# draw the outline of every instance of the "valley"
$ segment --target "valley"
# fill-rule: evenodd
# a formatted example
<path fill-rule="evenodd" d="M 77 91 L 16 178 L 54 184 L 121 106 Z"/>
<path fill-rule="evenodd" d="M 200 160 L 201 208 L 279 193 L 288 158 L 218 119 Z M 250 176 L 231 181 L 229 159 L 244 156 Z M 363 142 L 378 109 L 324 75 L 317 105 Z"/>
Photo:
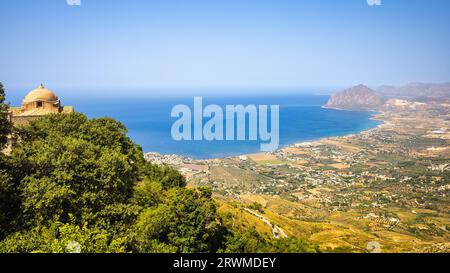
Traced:
<path fill-rule="evenodd" d="M 269 238 L 273 238 L 273 227 L 279 227 L 287 237 L 307 238 L 320 246 L 320 250 L 326 252 L 370 252 L 373 245 L 379 245 L 382 252 L 450 252 L 449 232 L 450 224 L 450 103 L 446 101 L 419 103 L 408 101 L 390 101 L 373 117 L 384 122 L 378 127 L 358 134 L 331 138 L 291 145 L 274 152 L 211 160 L 192 160 L 184 158 L 173 165 L 186 176 L 191 186 L 207 186 L 212 188 L 220 212 L 236 225 L 244 228 L 254 226 L 258 232 Z M 272 227 L 263 222 L 258 214 L 271 223 Z"/>

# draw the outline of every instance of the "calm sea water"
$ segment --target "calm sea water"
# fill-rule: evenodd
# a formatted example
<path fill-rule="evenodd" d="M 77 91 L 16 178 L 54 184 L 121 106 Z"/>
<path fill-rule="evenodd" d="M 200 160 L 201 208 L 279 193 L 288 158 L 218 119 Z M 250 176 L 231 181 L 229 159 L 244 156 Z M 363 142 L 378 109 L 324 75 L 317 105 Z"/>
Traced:
<path fill-rule="evenodd" d="M 178 154 L 200 159 L 224 157 L 259 152 L 261 144 L 257 141 L 174 141 L 171 136 L 171 126 L 176 119 L 170 116 L 172 107 L 178 104 L 188 104 L 193 110 L 193 97 L 173 98 L 108 98 L 100 99 L 82 99 L 72 98 L 63 102 L 67 105 L 74 105 L 76 110 L 84 113 L 90 117 L 102 117 L 106 116 L 114 118 L 125 124 L 128 128 L 130 137 L 143 148 L 146 153 L 152 151 L 166 154 Z M 221 97 L 203 96 L 203 105 L 214 104 L 223 106 L 230 104 L 280 105 L 280 146 L 332 136 L 338 136 L 355 133 L 374 127 L 380 122 L 370 119 L 372 113 L 333 110 L 320 108 L 325 104 L 329 97 L 318 95 L 306 95 L 259 95 L 232 97 Z"/>

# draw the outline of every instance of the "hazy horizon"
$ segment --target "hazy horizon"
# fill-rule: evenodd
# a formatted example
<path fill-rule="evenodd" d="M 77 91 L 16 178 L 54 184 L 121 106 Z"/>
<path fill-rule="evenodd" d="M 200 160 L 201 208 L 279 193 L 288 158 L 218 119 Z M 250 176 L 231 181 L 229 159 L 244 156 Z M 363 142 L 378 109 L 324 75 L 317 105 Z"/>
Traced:
<path fill-rule="evenodd" d="M 82 102 L 92 100 L 107 100 L 128 99 L 130 100 L 152 98 L 162 100 L 177 98 L 182 99 L 190 98 L 191 99 L 195 96 L 201 96 L 213 98 L 226 98 L 233 97 L 237 98 L 256 97 L 274 97 L 300 95 L 330 95 L 344 87 L 320 87 L 306 86 L 300 87 L 250 86 L 234 86 L 222 87 L 218 86 L 188 87 L 183 86 L 177 87 L 133 87 L 125 86 L 121 87 L 91 86 L 75 87 L 49 86 L 44 83 L 45 87 L 55 92 L 66 106 L 70 102 L 76 103 L 78 101 Z M 5 86 L 6 92 L 6 99 L 12 106 L 16 106 L 20 105 L 23 99 L 29 92 L 38 86 L 11 87 Z"/>
<path fill-rule="evenodd" d="M 130 86 L 126 85 L 122 86 L 95 86 L 97 85 L 75 86 L 49 85 L 41 83 L 47 88 L 55 92 L 65 104 L 93 100 L 104 100 L 131 99 L 129 100 L 151 98 L 163 100 L 177 98 L 181 99 L 192 98 L 195 96 L 203 96 L 213 98 L 226 98 L 233 97 L 237 98 L 262 97 L 277 97 L 301 95 L 308 95 L 329 96 L 354 86 L 257 86 L 235 86 L 233 85 L 213 86 Z M 19 106 L 26 95 L 32 90 L 38 87 L 38 85 L 16 85 L 11 86 L 5 86 L 6 94 L 6 100 L 13 106 Z M 427 84 L 450 84 L 449 82 L 442 82 L 440 83 L 424 83 Z M 368 87 L 375 90 L 383 85 Z M 422 83 L 420 82 L 411 82 L 403 85 L 411 84 Z"/>
<path fill-rule="evenodd" d="M 25 93 L 42 83 L 59 94 L 71 89 L 107 90 L 108 95 L 128 89 L 141 89 L 144 95 L 150 88 L 204 88 L 217 89 L 256 88 L 295 89 L 311 87 L 330 92 L 362 83 L 372 87 L 387 84 L 399 85 L 414 82 L 450 82 L 450 18 L 446 15 L 450 9 L 450 2 L 441 0 L 428 1 L 382 0 L 379 5 L 369 5 L 366 0 L 332 1 L 249 0 L 241 1 L 232 0 L 150 1 L 137 0 L 125 1 L 114 0 L 82 1 L 80 6 L 69 6 L 65 0 L 18 1 L 0 1 L 0 8 L 3 12 L 0 21 L 0 30 L 3 34 L 0 55 L 3 64 L 0 68 L 0 79 L 9 90 Z"/>

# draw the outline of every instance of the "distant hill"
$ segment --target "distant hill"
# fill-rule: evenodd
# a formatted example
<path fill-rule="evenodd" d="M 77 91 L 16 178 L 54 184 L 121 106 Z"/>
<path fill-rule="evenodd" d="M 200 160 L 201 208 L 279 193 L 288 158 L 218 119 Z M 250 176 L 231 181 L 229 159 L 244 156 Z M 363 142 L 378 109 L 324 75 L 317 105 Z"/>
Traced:
<path fill-rule="evenodd" d="M 360 84 L 351 88 L 335 94 L 331 97 L 325 107 L 330 108 L 342 109 L 349 110 L 376 110 L 383 105 L 384 101 L 382 97 L 376 94 L 374 90 L 371 89 L 364 85 Z"/>
<path fill-rule="evenodd" d="M 436 99 L 450 99 L 450 83 L 427 84 L 423 83 L 411 83 L 406 85 L 400 86 L 395 86 L 385 85 L 380 87 L 375 90 L 380 95 L 387 98 L 417 99 L 427 99 L 431 100 Z"/>

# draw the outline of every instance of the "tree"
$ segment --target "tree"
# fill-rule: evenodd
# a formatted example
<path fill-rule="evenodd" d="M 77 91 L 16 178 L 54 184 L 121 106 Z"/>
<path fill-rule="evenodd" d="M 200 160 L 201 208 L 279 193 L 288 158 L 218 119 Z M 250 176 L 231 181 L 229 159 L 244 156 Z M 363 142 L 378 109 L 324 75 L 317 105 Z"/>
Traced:
<path fill-rule="evenodd" d="M 185 179 L 178 171 L 173 168 L 169 166 L 161 165 L 155 165 L 148 163 L 145 166 L 144 173 L 148 179 L 155 181 L 159 181 L 164 189 L 169 189 L 175 187 L 185 187 L 186 183 Z"/>
<path fill-rule="evenodd" d="M 147 208 L 141 214 L 136 224 L 135 233 L 135 243 L 136 251 L 143 252 L 155 252 L 155 246 L 164 248 L 173 252 L 191 253 L 194 252 L 213 252 L 217 250 L 219 244 L 220 232 L 220 224 L 217 220 L 215 203 L 211 197 L 211 190 L 207 188 L 187 189 L 189 188 L 171 188 L 165 194 L 164 201 L 156 207 Z"/>
<path fill-rule="evenodd" d="M 217 248 L 216 236 L 218 229 L 215 206 L 210 190 L 204 188 L 196 189 L 187 189 L 184 177 L 176 170 L 167 166 L 156 166 L 144 161 L 142 150 L 126 136 L 126 129 L 122 124 L 107 118 L 89 120 L 86 116 L 78 113 L 49 115 L 34 121 L 25 127 L 17 128 L 17 134 L 20 140 L 14 147 L 11 155 L 3 164 L 0 160 L 0 167 L 4 165 L 5 171 L 0 172 L 3 183 L 0 183 L 0 197 L 17 196 L 17 217 L 3 212 L 10 211 L 6 202 L 2 202 L 2 213 L 0 219 L 6 238 L 2 244 L 2 250 L 24 252 L 36 251 L 65 252 L 68 241 L 73 239 L 73 233 L 85 251 L 93 251 L 88 244 L 90 239 L 104 236 L 105 231 L 109 237 L 122 238 L 128 249 L 146 252 L 188 252 L 211 251 Z M 129 241 L 129 228 L 135 225 L 138 236 Z M 23 220 L 13 228 L 5 223 L 12 223 L 14 218 Z M 107 251 L 107 245 L 105 240 L 99 245 L 99 250 Z"/>
<path fill-rule="evenodd" d="M 317 245 L 304 239 L 296 238 L 267 239 L 257 232 L 255 228 L 251 227 L 240 231 L 236 230 L 228 229 L 223 242 L 223 246 L 221 247 L 220 252 L 229 253 L 315 253 L 320 251 Z"/>
<path fill-rule="evenodd" d="M 0 253 L 81 253 L 122 253 L 126 252 L 126 238 L 122 237 L 112 236 L 107 230 L 97 229 L 92 229 L 86 224 L 80 226 L 75 224 L 67 223 L 66 224 L 55 221 L 48 226 L 38 226 L 28 231 L 15 233 L 0 243 Z"/>
<path fill-rule="evenodd" d="M 56 114 L 47 116 L 31 123 L 28 127 L 22 128 L 19 133 L 22 140 L 13 149 L 12 158 L 21 169 L 20 186 L 22 199 L 23 216 L 29 226 L 45 223 L 55 220 L 67 222 L 69 215 L 73 215 L 79 224 L 83 222 L 94 224 L 114 206 L 128 203 L 133 193 L 133 188 L 140 175 L 140 171 L 143 160 L 142 152 L 126 135 L 126 128 L 118 122 L 108 119 L 88 120 L 83 114 Z"/>
<path fill-rule="evenodd" d="M 20 192 L 18 189 L 17 181 L 14 180 L 9 171 L 9 165 L 7 159 L 4 155 L 0 154 L 0 241 L 19 225 L 20 219 L 19 214 L 20 216 L 21 203 Z"/>
<path fill-rule="evenodd" d="M 11 125 L 9 119 L 9 105 L 5 103 L 6 96 L 3 84 L 0 81 L 0 150 L 2 150 L 7 142 L 8 135 L 10 134 L 11 130 Z"/>
<path fill-rule="evenodd" d="M 147 178 L 135 187 L 133 199 L 133 203 L 143 208 L 148 208 L 154 206 L 156 206 L 162 202 L 164 191 L 161 182 L 157 180 L 151 180 Z"/>
<path fill-rule="evenodd" d="M 11 125 L 9 119 L 9 105 L 5 103 L 5 91 L 2 83 L 0 81 L 0 240 L 6 236 L 10 230 L 14 229 L 17 224 L 20 204 L 20 200 L 19 193 L 17 189 L 17 184 L 12 175 L 11 171 L 12 167 L 7 156 L 1 152 L 4 149 L 7 142 L 8 136 L 11 132 Z"/>
<path fill-rule="evenodd" d="M 19 139 L 8 156 L 0 154 L 0 252 L 159 252 L 283 252 L 307 252 L 315 250 L 314 246 L 305 241 L 295 239 L 269 240 L 254 230 L 242 231 L 227 224 L 225 219 L 217 216 L 216 205 L 210 188 L 186 188 L 186 179 L 175 169 L 168 166 L 158 166 L 145 162 L 141 148 L 137 146 L 126 136 L 127 130 L 121 123 L 107 118 L 89 120 L 84 114 L 74 113 L 49 115 L 34 121 L 27 126 L 14 129 Z M 262 209 L 260 205 L 253 204 L 253 209 Z"/>

